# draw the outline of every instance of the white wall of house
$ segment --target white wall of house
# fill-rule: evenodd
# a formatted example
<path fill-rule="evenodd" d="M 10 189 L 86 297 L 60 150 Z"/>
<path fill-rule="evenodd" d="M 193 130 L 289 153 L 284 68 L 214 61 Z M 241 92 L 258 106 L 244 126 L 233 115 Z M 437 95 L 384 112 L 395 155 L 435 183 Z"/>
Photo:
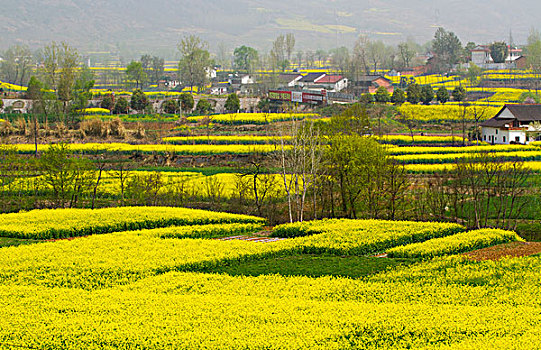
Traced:
<path fill-rule="evenodd" d="M 507 142 L 508 140 L 508 135 L 502 135 L 501 129 L 497 128 L 483 127 L 482 130 L 482 141 L 492 144 L 508 144 L 503 142 L 503 136 L 507 136 Z"/>
<path fill-rule="evenodd" d="M 517 142 L 522 144 L 526 144 L 530 142 L 527 139 L 527 135 L 525 131 L 513 130 L 509 130 L 508 134 L 509 142 Z"/>
<path fill-rule="evenodd" d="M 344 78 L 336 83 L 334 88 L 335 92 L 339 92 L 347 88 L 348 86 L 348 80 Z"/>
<path fill-rule="evenodd" d="M 254 79 L 249 75 L 245 75 L 241 77 L 241 84 L 243 85 L 250 84 L 254 84 Z"/>
<path fill-rule="evenodd" d="M 482 130 L 482 136 L 481 134 L 482 141 L 492 144 L 510 144 L 511 142 L 515 142 L 523 144 L 527 144 L 531 142 L 528 137 L 525 130 L 504 130 L 497 128 L 483 127 Z"/>

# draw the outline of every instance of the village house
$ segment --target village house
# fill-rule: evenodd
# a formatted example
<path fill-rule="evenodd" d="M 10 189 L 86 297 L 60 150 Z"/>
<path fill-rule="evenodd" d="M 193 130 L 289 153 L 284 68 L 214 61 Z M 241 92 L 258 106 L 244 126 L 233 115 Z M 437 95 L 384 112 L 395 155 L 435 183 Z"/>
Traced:
<path fill-rule="evenodd" d="M 217 83 L 213 84 L 210 90 L 210 94 L 213 95 L 224 95 L 229 94 L 230 90 L 230 84 L 227 82 L 219 82 L 221 83 Z"/>
<path fill-rule="evenodd" d="M 288 87 L 296 86 L 300 87 L 305 90 L 318 91 L 325 90 L 328 92 L 340 92 L 348 87 L 348 79 L 345 78 L 339 75 L 328 75 L 325 73 L 310 73 L 306 75 L 299 78 L 288 77 L 287 80 L 292 79 Z"/>
<path fill-rule="evenodd" d="M 316 81 L 321 78 L 322 78 L 327 75 L 324 73 L 308 73 L 308 74 L 304 76 L 300 79 L 298 80 L 296 85 L 302 87 L 302 88 L 309 87 L 316 85 Z"/>
<path fill-rule="evenodd" d="M 235 75 L 230 77 L 229 80 L 230 85 L 235 88 L 239 88 L 243 85 L 247 85 L 256 83 L 252 75 L 247 74 L 243 74 L 239 75 Z"/>
<path fill-rule="evenodd" d="M 538 123 L 541 123 L 541 105 L 536 104 L 534 105 L 505 105 L 498 113 L 495 117 L 482 123 L 481 126 L 482 130 L 481 133 L 482 140 L 491 144 L 527 144 L 536 140 L 530 133 L 535 132 L 541 132 L 538 129 Z"/>
<path fill-rule="evenodd" d="M 300 74 L 296 74 L 283 73 L 278 76 L 278 82 L 280 86 L 293 87 L 296 85 L 299 80 L 303 78 L 304 77 Z"/>
<path fill-rule="evenodd" d="M 390 94 L 394 93 L 394 88 L 391 81 L 383 76 L 377 75 L 366 75 L 358 78 L 352 82 L 353 87 L 352 89 L 354 94 L 359 96 L 365 93 L 375 93 L 378 88 L 382 86 L 385 87 Z"/>
<path fill-rule="evenodd" d="M 471 51 L 471 62 L 480 67 L 484 69 L 510 69 L 517 68 L 516 62 L 522 55 L 522 49 L 514 47 L 508 47 L 509 53 L 506 59 L 505 63 L 495 63 L 491 55 L 491 50 L 489 45 L 479 45 Z"/>
<path fill-rule="evenodd" d="M 316 86 L 323 88 L 329 92 L 340 92 L 348 87 L 348 80 L 340 75 L 326 75 L 319 78 L 315 81 Z"/>

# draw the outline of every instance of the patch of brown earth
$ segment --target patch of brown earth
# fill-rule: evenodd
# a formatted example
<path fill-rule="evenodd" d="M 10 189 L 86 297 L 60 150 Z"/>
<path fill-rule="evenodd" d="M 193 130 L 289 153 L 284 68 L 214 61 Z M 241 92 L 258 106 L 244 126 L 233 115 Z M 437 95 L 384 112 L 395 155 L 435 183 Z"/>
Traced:
<path fill-rule="evenodd" d="M 466 253 L 463 255 L 468 258 L 476 261 L 493 260 L 498 260 L 507 257 L 523 257 L 541 253 L 541 242 L 513 242 L 511 243 L 503 244 Z"/>

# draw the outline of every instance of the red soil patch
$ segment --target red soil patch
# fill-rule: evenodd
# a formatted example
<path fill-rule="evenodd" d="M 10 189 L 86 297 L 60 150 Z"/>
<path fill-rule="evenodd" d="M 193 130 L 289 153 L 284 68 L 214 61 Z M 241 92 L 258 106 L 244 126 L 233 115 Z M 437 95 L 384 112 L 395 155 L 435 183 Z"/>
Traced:
<path fill-rule="evenodd" d="M 510 243 L 499 245 L 470 252 L 463 255 L 468 258 L 476 261 L 493 260 L 498 260 L 507 257 L 523 257 L 541 253 L 541 243 L 533 242 L 513 242 Z"/>

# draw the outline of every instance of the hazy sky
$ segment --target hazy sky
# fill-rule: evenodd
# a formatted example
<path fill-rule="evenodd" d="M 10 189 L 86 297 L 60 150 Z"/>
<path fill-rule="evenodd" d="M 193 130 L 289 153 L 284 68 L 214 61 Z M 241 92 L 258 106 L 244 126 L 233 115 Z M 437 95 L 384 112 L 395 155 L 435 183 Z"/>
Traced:
<path fill-rule="evenodd" d="M 456 33 L 464 43 L 471 41 L 483 43 L 508 39 L 511 29 L 516 43 L 523 43 L 531 27 L 541 23 L 541 2 L 533 0 L 406 0 L 275 0 L 271 1 L 253 0 L 168 0 L 160 2 L 145 0 L 3 0 L 0 15 L 0 50 L 18 42 L 38 47 L 53 40 L 69 42 L 84 51 L 109 51 L 120 50 L 138 52 L 151 50 L 158 52 L 173 53 L 181 35 L 196 34 L 206 39 L 214 49 L 220 43 L 228 47 L 244 44 L 267 50 L 278 33 L 294 32 L 297 37 L 297 47 L 303 49 L 329 48 L 339 46 L 350 46 L 360 34 L 389 43 L 396 43 L 411 38 L 422 44 L 431 39 L 438 25 Z"/>

